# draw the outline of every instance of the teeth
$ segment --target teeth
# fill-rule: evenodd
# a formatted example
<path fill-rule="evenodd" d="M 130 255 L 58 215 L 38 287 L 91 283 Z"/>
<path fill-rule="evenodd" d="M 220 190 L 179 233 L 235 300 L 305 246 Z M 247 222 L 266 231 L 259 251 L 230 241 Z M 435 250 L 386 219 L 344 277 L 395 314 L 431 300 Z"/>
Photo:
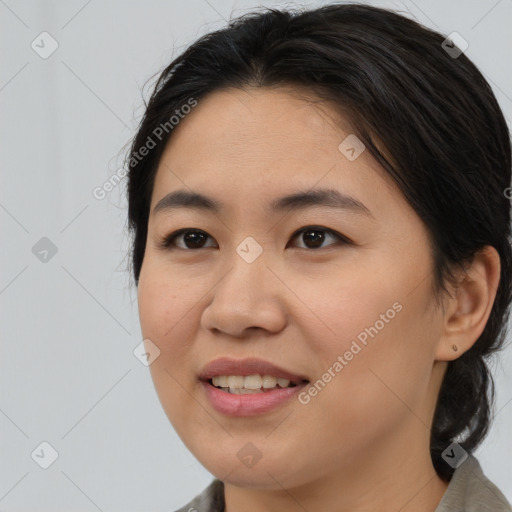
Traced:
<path fill-rule="evenodd" d="M 239 394 L 253 394 L 264 393 L 264 391 L 260 389 L 254 390 L 252 390 L 243 388 L 238 390 L 239 392 Z M 235 392 L 237 391 L 236 389 Z"/>
<path fill-rule="evenodd" d="M 272 388 L 276 387 L 277 383 L 277 379 L 274 377 L 267 375 L 265 375 L 262 380 L 263 382 L 262 381 L 263 388 Z"/>
<path fill-rule="evenodd" d="M 230 389 L 230 390 L 237 389 L 244 387 L 244 377 L 242 376 L 228 376 L 228 385 Z"/>
<path fill-rule="evenodd" d="M 220 388 L 229 388 L 230 393 L 242 394 L 249 394 L 244 392 L 240 393 L 240 391 L 251 391 L 251 392 L 263 389 L 272 389 L 277 387 L 278 384 L 282 389 L 290 385 L 290 380 L 282 378 L 278 378 L 268 375 L 251 375 L 249 376 L 216 376 L 212 378 L 213 385 Z"/>
<path fill-rule="evenodd" d="M 228 377 L 226 376 L 216 376 L 218 377 L 213 377 L 213 383 L 215 386 L 222 387 L 229 387 L 228 382 Z"/>
<path fill-rule="evenodd" d="M 253 375 L 249 376 L 245 376 L 243 380 L 243 386 L 245 389 L 249 389 L 253 390 L 256 389 L 260 389 L 262 386 L 262 377 L 259 375 Z"/>

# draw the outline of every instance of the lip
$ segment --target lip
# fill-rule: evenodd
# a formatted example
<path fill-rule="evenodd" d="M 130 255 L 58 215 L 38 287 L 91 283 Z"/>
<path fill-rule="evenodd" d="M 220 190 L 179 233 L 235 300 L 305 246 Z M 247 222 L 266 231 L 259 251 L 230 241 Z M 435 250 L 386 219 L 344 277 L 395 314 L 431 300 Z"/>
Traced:
<path fill-rule="evenodd" d="M 201 381 L 201 385 L 210 403 L 216 411 L 226 415 L 244 417 L 260 415 L 271 411 L 284 404 L 306 387 L 309 383 L 305 382 L 294 387 L 275 389 L 261 393 L 240 395 L 226 392 L 214 386 L 208 381 Z"/>
<path fill-rule="evenodd" d="M 298 385 L 308 380 L 306 376 L 298 375 L 292 373 L 267 361 L 256 358 L 249 358 L 237 360 L 232 358 L 222 357 L 210 362 L 204 367 L 199 376 L 199 380 L 203 381 L 207 381 L 213 377 L 221 375 L 231 376 L 245 376 L 257 374 L 262 375 L 270 375 L 279 378 L 287 379 Z M 241 395 L 244 396 L 252 396 L 250 395 Z"/>
<path fill-rule="evenodd" d="M 267 361 L 256 358 L 249 358 L 237 360 L 232 358 L 222 357 L 207 364 L 200 373 L 199 379 L 207 398 L 214 409 L 223 414 L 233 416 L 254 416 L 268 412 L 287 402 L 309 384 L 309 380 L 304 376 L 295 374 Z M 209 382 L 212 377 L 222 375 L 248 376 L 253 374 L 266 375 L 287 379 L 297 385 L 286 388 L 277 388 L 260 393 L 240 395 L 226 392 L 214 386 Z"/>

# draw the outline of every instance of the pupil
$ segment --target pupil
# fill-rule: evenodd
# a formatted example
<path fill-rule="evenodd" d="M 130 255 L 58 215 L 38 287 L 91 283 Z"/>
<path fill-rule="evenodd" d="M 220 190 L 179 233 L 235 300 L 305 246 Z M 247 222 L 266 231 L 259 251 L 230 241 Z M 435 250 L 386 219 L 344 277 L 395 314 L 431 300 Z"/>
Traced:
<path fill-rule="evenodd" d="M 199 245 L 200 247 L 201 243 L 199 242 L 204 242 L 204 235 L 203 233 L 195 232 L 187 232 L 184 237 L 185 243 L 188 247 L 189 242 L 192 242 L 192 245 Z M 203 240 L 200 240 L 200 237 L 203 237 Z"/>
<path fill-rule="evenodd" d="M 324 239 L 324 235 L 322 231 L 318 230 L 309 230 L 304 232 L 303 236 L 308 238 L 309 240 L 313 242 L 313 246 L 316 247 L 321 246 Z M 319 236 L 308 236 L 315 233 Z"/>

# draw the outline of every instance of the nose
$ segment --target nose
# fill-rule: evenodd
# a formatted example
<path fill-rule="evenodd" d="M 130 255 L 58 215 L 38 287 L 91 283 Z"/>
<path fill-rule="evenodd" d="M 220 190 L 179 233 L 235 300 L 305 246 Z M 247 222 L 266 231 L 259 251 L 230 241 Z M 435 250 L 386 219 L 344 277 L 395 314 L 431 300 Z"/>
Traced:
<path fill-rule="evenodd" d="M 285 287 L 268 266 L 268 262 L 261 256 L 255 261 L 248 263 L 236 254 L 229 260 L 228 269 L 212 291 L 212 300 L 204 310 L 201 317 L 201 324 L 203 328 L 239 338 L 247 337 L 252 330 L 259 329 L 273 333 L 278 332 L 284 328 L 287 320 L 284 299 Z"/>

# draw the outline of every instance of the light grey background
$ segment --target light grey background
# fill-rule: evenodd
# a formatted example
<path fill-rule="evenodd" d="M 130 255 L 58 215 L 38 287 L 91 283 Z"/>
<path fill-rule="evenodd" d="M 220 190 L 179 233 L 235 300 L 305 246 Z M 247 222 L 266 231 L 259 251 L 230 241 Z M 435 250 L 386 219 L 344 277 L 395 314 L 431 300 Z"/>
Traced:
<path fill-rule="evenodd" d="M 92 190 L 105 182 L 122 164 L 122 148 L 130 139 L 143 112 L 141 87 L 198 36 L 225 25 L 229 18 L 258 6 L 319 6 L 329 2 L 235 2 L 230 0 L 148 1 L 42 1 L 0 0 L 0 126 L 1 168 L 0 209 L 1 237 L 0 304 L 1 310 L 0 511 L 172 511 L 185 504 L 213 479 L 184 447 L 162 411 L 147 368 L 132 353 L 141 341 L 135 290 L 126 271 L 128 244 L 124 188 L 121 184 L 103 200 L 94 199 Z M 367 2 L 396 9 L 445 34 L 457 31 L 469 42 L 467 53 L 489 80 L 509 121 L 512 117 L 511 0 Z M 512 455 L 512 349 L 508 348 L 494 366 L 498 392 L 496 421 L 477 455 L 486 473 L 512 502 L 510 462 Z M 30 45 L 47 30 L 60 46 L 45 60 Z M 57 246 L 57 254 L 42 263 L 31 249 L 44 236 Z M 45 440 L 58 452 L 58 459 L 47 469 L 42 469 L 30 455 L 35 449 L 42 461 L 50 452 L 37 447 Z"/>

